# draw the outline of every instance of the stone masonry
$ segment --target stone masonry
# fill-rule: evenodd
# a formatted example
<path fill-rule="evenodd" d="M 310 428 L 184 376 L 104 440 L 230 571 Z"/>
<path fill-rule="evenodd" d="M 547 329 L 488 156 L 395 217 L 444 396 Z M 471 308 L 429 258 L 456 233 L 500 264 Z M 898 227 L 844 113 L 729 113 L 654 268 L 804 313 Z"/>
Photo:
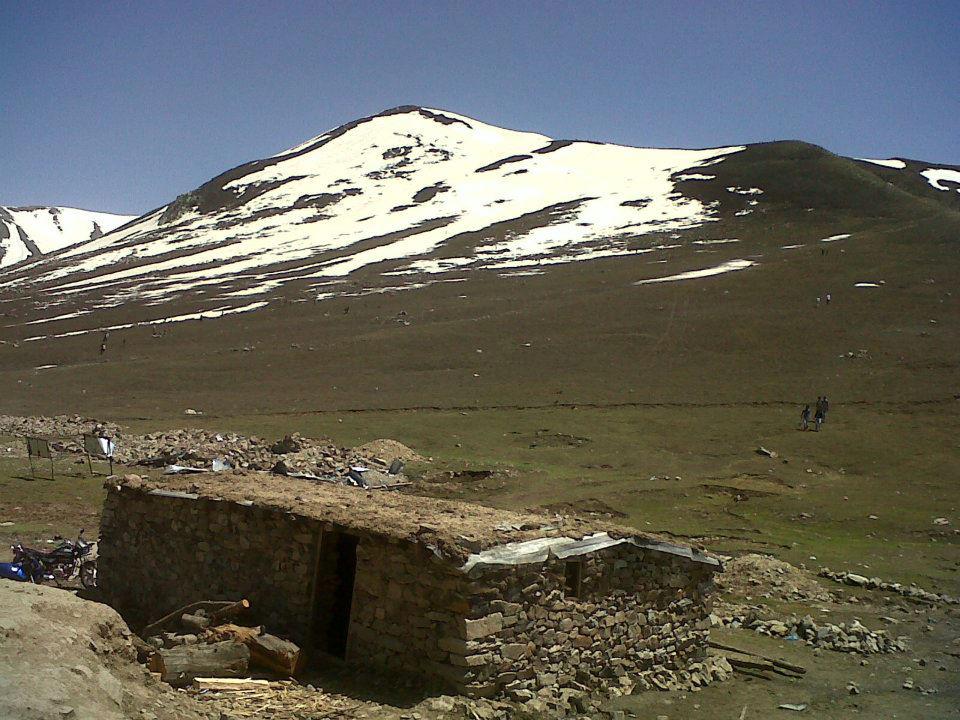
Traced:
<path fill-rule="evenodd" d="M 317 629 L 335 615 L 337 602 L 348 604 L 349 623 L 345 625 L 347 661 L 417 678 L 420 682 L 475 696 L 506 695 L 512 699 L 568 708 L 572 698 L 595 692 L 628 693 L 641 675 L 657 668 L 682 669 L 701 661 L 706 653 L 715 561 L 681 546 L 636 537 L 636 542 L 607 536 L 603 543 L 580 545 L 562 557 L 547 550 L 538 559 L 470 564 L 440 551 L 448 537 L 436 526 L 414 524 L 409 536 L 365 526 L 364 511 L 373 518 L 379 506 L 371 493 L 369 508 L 355 490 L 354 523 L 349 527 L 328 521 L 319 501 L 298 509 L 202 494 L 202 481 L 197 492 L 110 484 L 103 512 L 100 558 L 103 595 L 136 628 L 194 600 L 249 598 L 254 621 L 312 651 L 327 650 Z M 337 598 L 337 587 L 350 585 L 330 548 L 345 535 L 356 556 L 351 595 Z M 470 507 L 452 504 L 439 506 L 447 514 Z M 293 486 L 308 499 L 309 484 Z"/>

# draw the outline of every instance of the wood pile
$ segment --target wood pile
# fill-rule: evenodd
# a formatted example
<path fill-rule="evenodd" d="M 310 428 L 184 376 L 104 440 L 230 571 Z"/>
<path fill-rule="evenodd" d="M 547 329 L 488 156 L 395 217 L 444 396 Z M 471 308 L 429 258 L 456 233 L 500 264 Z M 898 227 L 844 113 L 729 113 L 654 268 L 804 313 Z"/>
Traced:
<path fill-rule="evenodd" d="M 247 599 L 236 601 L 199 601 L 183 607 L 146 626 L 141 633 L 148 647 L 147 660 L 150 670 L 159 674 L 162 680 L 176 687 L 188 685 L 198 677 L 235 679 L 246 677 L 252 669 L 285 678 L 294 677 L 302 668 L 304 656 L 297 644 L 265 632 L 263 627 L 252 627 L 226 622 L 244 614 L 251 607 Z"/>

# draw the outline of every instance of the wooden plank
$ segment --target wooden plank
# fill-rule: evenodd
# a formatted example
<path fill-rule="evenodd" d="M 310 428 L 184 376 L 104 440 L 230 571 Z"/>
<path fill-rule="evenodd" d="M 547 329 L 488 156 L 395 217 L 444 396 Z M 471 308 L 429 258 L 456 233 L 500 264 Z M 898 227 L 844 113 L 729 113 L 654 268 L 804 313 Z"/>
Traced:
<path fill-rule="evenodd" d="M 805 674 L 807 669 L 802 666 L 794 665 L 785 661 L 769 657 L 755 652 L 747 651 L 711 640 L 708 643 L 710 647 L 717 649 L 739 653 L 743 655 L 760 658 L 767 661 L 780 668 L 799 674 Z"/>
<path fill-rule="evenodd" d="M 271 684 L 268 680 L 245 678 L 224 678 L 196 677 L 193 681 L 194 686 L 201 690 L 230 691 L 240 691 L 270 689 Z"/>

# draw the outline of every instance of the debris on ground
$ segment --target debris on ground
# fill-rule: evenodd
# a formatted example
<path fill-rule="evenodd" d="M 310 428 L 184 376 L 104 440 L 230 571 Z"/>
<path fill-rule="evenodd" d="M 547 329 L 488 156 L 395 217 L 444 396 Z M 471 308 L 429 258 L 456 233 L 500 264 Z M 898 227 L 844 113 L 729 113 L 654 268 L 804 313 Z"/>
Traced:
<path fill-rule="evenodd" d="M 399 487 L 406 484 L 403 470 L 405 463 L 425 461 L 415 451 L 395 440 L 379 439 L 353 449 L 340 447 L 327 438 L 306 438 L 295 432 L 275 441 L 232 433 L 223 433 L 197 428 L 174 429 L 140 435 L 125 432 L 120 426 L 79 416 L 23 417 L 0 415 L 0 434 L 57 438 L 50 445 L 57 452 L 83 454 L 81 435 L 91 433 L 112 439 L 117 443 L 113 458 L 119 464 L 167 468 L 171 474 L 224 470 L 234 468 L 263 471 L 375 489 Z"/>
<path fill-rule="evenodd" d="M 203 703 L 208 703 L 224 718 L 262 718 L 269 717 L 290 719 L 353 717 L 365 709 L 367 717 L 377 717 L 378 704 L 323 691 L 288 680 L 267 682 L 263 684 L 238 685 L 236 689 L 200 682 L 186 690 L 186 694 Z M 248 683 L 259 683 L 247 680 Z"/>
<path fill-rule="evenodd" d="M 811 573 L 770 556 L 759 554 L 747 554 L 724 562 L 723 571 L 715 576 L 716 585 L 727 594 L 749 598 L 753 596 L 788 601 L 819 602 L 830 602 L 836 599 L 832 593 L 822 587 Z"/>
<path fill-rule="evenodd" d="M 838 572 L 832 571 L 828 568 L 822 568 L 817 575 L 843 584 L 870 589 L 877 589 L 898 594 L 905 597 L 921 600 L 932 603 L 960 605 L 960 597 L 952 596 L 942 593 L 937 593 L 925 590 L 915 585 L 904 585 L 900 583 L 888 582 L 875 577 L 871 578 L 861 575 L 842 571 Z"/>

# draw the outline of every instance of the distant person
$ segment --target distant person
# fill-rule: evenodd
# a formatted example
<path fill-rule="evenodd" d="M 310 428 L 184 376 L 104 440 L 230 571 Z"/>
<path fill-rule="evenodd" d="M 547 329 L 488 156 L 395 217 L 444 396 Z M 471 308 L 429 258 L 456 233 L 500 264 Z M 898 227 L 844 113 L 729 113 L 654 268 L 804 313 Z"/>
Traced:
<path fill-rule="evenodd" d="M 827 396 L 823 396 L 822 401 L 822 422 L 825 422 L 826 416 L 829 409 L 829 402 Z"/>
<path fill-rule="evenodd" d="M 830 293 L 827 293 L 825 297 L 826 303 L 828 305 L 831 303 L 832 297 Z"/>
<path fill-rule="evenodd" d="M 810 419 L 811 413 L 809 403 L 804 408 L 801 413 L 800 420 L 801 420 L 800 425 L 801 425 L 800 429 L 804 431 L 808 430 Z"/>
<path fill-rule="evenodd" d="M 815 431 L 819 432 L 824 418 L 824 413 L 823 398 L 818 396 L 817 403 L 816 402 L 814 417 Z"/>
<path fill-rule="evenodd" d="M 819 308 L 821 303 L 821 298 L 822 297 L 818 296 L 816 298 L 816 307 Z"/>

